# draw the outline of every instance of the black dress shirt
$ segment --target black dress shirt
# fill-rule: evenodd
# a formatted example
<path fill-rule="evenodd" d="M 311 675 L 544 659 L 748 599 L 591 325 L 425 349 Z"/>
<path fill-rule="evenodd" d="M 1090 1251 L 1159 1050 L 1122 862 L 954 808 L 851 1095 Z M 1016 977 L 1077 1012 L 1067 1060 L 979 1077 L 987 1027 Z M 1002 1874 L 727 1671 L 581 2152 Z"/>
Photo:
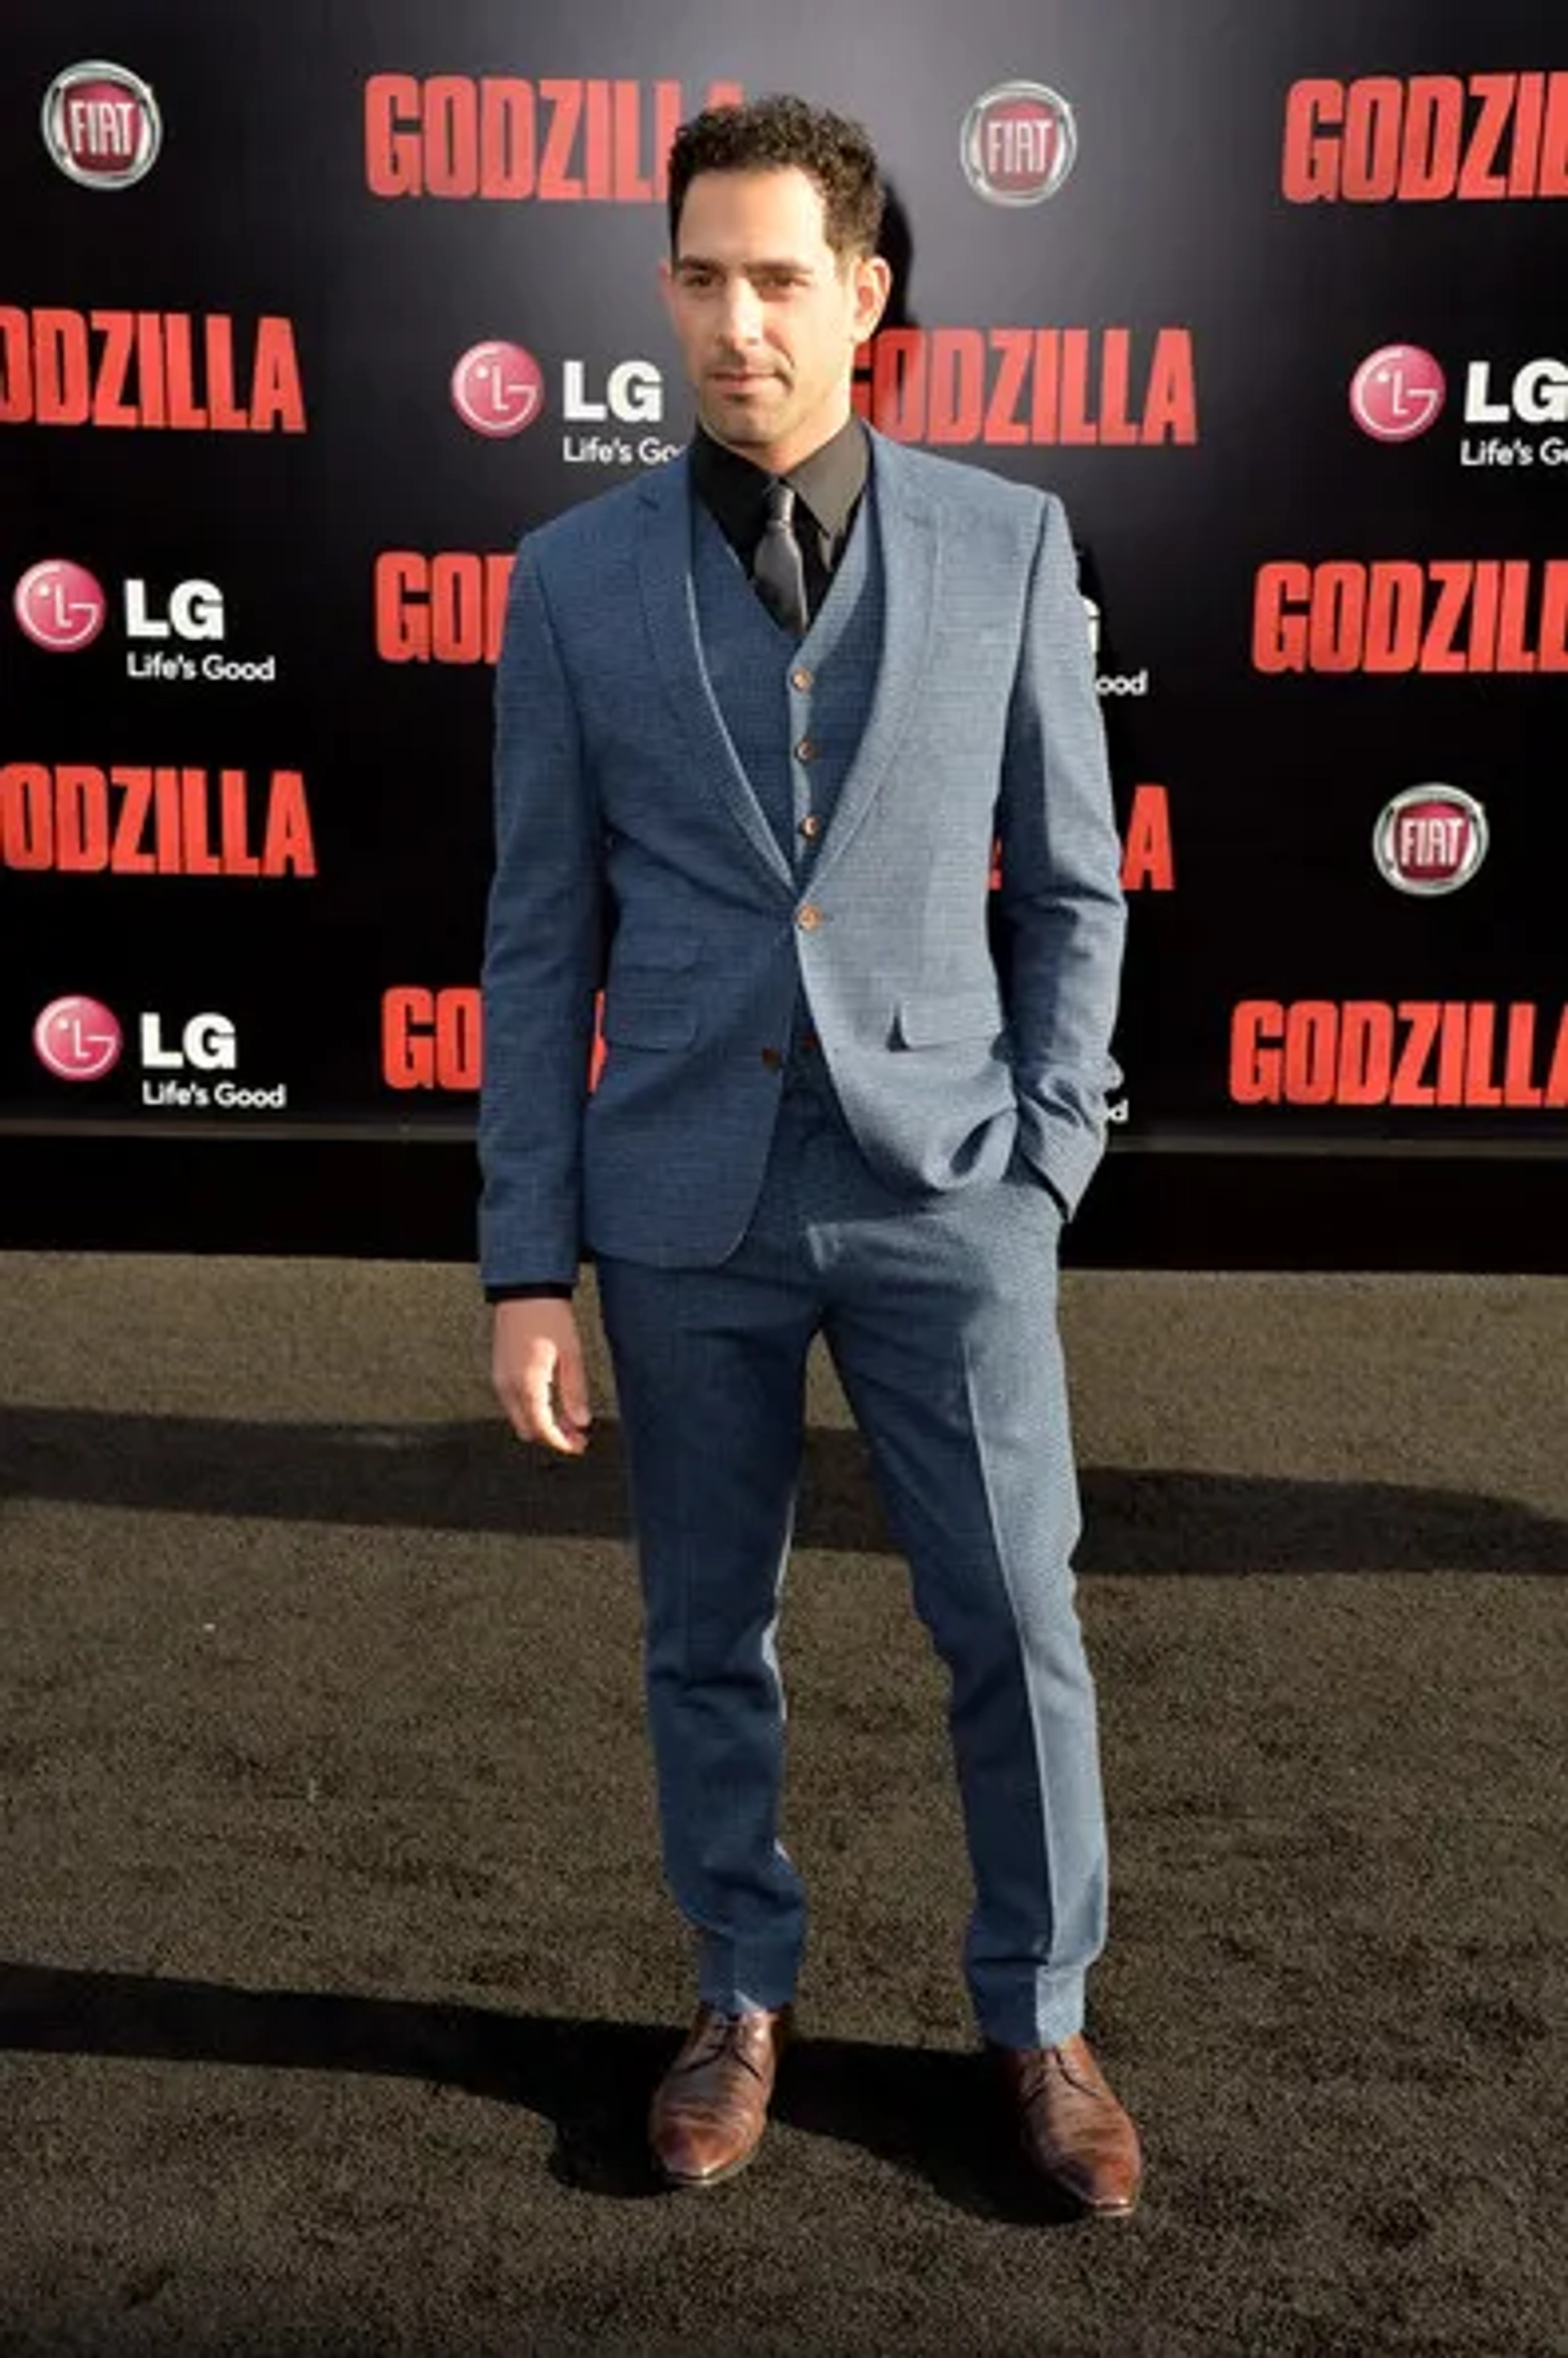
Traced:
<path fill-rule="evenodd" d="M 795 492 L 795 527 L 802 556 L 808 612 L 815 619 L 846 545 L 861 501 L 869 473 L 869 446 L 858 417 L 852 416 L 836 434 L 783 477 Z M 749 573 L 764 526 L 766 493 L 774 476 L 713 438 L 698 427 L 689 451 L 692 486 L 714 517 Z M 564 1283 L 512 1282 L 486 1287 L 485 1299 L 492 1303 L 520 1298 L 569 1299 L 575 1288 Z"/>
<path fill-rule="evenodd" d="M 803 559 L 808 613 L 815 619 L 846 544 L 865 488 L 869 468 L 868 446 L 859 418 L 852 416 L 836 435 L 779 479 L 712 438 L 699 426 L 690 449 L 692 483 L 749 573 L 764 526 L 766 493 L 774 479 L 787 481 L 795 493 L 795 527 Z"/>

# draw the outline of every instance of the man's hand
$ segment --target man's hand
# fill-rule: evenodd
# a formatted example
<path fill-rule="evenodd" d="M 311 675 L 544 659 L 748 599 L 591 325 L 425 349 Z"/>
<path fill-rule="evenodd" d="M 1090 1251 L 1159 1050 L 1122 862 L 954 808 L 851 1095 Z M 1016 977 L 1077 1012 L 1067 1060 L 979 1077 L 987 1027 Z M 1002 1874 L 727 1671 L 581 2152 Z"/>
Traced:
<path fill-rule="evenodd" d="M 587 1448 L 591 1420 L 583 1353 L 572 1306 L 568 1301 L 547 1297 L 524 1297 L 502 1302 L 494 1307 L 492 1379 L 513 1429 L 524 1440 L 536 1440 L 563 1454 L 579 1455 Z"/>

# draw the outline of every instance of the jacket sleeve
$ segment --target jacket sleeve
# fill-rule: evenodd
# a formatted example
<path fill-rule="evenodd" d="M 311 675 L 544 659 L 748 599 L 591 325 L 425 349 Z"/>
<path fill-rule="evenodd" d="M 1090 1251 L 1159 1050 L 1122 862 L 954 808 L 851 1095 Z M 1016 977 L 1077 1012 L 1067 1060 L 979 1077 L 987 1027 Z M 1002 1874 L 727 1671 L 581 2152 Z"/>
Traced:
<path fill-rule="evenodd" d="M 1058 499 L 1045 495 L 1030 583 L 1020 659 L 1011 703 L 998 820 L 1001 875 L 994 910 L 1019 1102 L 1019 1147 L 1071 1214 L 1104 1149 L 1107 1097 L 1122 1077 L 1110 1055 L 1126 922 L 1109 778 L 1087 622 L 1067 521 Z"/>
<path fill-rule="evenodd" d="M 483 1065 L 479 1126 L 481 1273 L 486 1286 L 571 1285 L 579 1259 L 581 1130 L 588 1089 L 594 1001 L 601 968 L 600 832 L 574 701 L 535 560 L 525 540 L 514 565 L 495 698 L 494 769 L 495 862 L 489 901 L 482 974 Z"/>

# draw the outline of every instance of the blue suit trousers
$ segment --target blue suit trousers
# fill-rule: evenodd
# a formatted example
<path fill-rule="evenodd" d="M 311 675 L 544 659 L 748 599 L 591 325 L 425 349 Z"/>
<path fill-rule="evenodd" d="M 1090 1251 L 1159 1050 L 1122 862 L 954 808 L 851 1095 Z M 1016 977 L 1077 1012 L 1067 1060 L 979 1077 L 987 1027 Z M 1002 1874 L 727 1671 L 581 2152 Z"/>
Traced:
<path fill-rule="evenodd" d="M 891 1527 L 910 1565 L 915 1606 L 949 1674 L 949 1723 L 975 1888 L 964 1965 L 981 2036 L 1011 2048 L 1056 2043 L 1082 2026 L 1084 1974 L 1105 1942 L 1106 1863 L 1094 1691 L 1076 1608 L 1071 1561 L 1079 1515 L 1055 1307 L 1059 1206 L 1021 1156 L 1000 1180 L 938 1193 L 895 1195 L 871 1172 L 845 1124 L 819 1056 L 791 1060 L 760 1201 L 741 1247 L 719 1268 L 670 1270 L 602 1257 L 598 1277 L 624 1431 L 644 1607 L 646 1679 L 666 1879 L 699 1942 L 699 1996 L 721 2008 L 781 2005 L 793 1997 L 806 1930 L 802 1882 L 778 1835 L 785 1711 L 775 1643 L 803 1443 L 806 1354 L 820 1332 L 871 1453 Z"/>

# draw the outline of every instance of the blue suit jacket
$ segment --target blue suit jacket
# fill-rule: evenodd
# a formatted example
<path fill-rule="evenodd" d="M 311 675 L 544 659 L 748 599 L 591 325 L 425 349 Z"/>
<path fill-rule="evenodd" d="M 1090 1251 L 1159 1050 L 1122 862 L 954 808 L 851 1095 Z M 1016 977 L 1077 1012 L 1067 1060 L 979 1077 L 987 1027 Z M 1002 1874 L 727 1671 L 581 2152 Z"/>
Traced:
<path fill-rule="evenodd" d="M 1016 1145 L 1070 1211 L 1100 1155 L 1125 913 L 1098 706 L 1067 523 L 1054 496 L 872 436 L 868 518 L 882 537 L 885 635 L 867 725 L 805 887 L 795 878 L 736 759 L 703 668 L 691 578 L 691 496 L 686 457 L 562 515 L 524 539 L 514 568 L 496 697 L 496 855 L 484 966 L 481 1267 L 487 1283 L 570 1282 L 583 1248 L 667 1266 L 717 1263 L 739 1242 L 756 1200 L 779 1101 L 778 1061 L 803 990 L 847 1120 L 866 1158 L 889 1184 L 913 1195 L 999 1176 Z M 597 1092 L 586 1088 L 595 992 L 603 987 L 606 1065 Z M 989 892 L 995 843 L 1003 882 Z"/>

